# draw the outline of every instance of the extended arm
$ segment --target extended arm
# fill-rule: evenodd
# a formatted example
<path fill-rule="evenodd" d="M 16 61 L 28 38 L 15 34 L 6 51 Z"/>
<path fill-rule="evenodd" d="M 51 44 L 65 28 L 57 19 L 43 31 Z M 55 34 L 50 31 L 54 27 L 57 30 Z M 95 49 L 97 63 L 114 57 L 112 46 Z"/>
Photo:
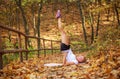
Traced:
<path fill-rule="evenodd" d="M 63 53 L 63 65 L 67 64 L 66 63 L 66 61 L 67 53 Z"/>

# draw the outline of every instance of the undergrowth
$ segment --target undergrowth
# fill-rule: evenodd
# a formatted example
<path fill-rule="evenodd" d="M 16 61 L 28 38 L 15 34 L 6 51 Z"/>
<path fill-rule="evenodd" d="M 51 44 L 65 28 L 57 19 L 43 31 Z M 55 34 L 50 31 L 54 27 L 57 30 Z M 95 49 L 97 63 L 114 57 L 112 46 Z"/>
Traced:
<path fill-rule="evenodd" d="M 102 33 L 100 33 L 100 34 L 92 45 L 91 44 L 92 50 L 89 50 L 89 52 L 87 56 L 89 57 L 92 56 L 98 55 L 100 51 L 101 52 L 102 51 L 103 52 L 113 50 L 113 49 L 116 50 L 120 48 L 120 33 L 119 29 L 117 29 L 113 27 L 110 27 L 102 31 Z"/>

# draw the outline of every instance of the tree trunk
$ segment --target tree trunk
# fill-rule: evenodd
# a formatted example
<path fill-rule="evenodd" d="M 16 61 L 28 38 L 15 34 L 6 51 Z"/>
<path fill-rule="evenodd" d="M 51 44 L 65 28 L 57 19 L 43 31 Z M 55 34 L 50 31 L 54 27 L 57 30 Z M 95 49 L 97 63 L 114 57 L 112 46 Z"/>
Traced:
<path fill-rule="evenodd" d="M 56 4 L 58 4 L 58 0 L 54 0 L 52 6 L 52 12 L 54 17 L 54 12 L 57 8 L 58 5 Z"/>
<path fill-rule="evenodd" d="M 99 28 L 100 16 L 100 12 L 98 12 L 97 24 L 96 29 L 96 39 L 98 35 Z"/>
<path fill-rule="evenodd" d="M 107 12 L 107 18 L 106 16 L 107 20 L 108 21 L 109 21 L 110 11 L 110 9 L 108 9 Z"/>
<path fill-rule="evenodd" d="M 102 4 L 101 0 L 98 0 L 98 4 L 101 5 Z"/>
<path fill-rule="evenodd" d="M 78 0 L 77 3 L 78 3 L 78 7 L 80 12 L 81 22 L 82 20 L 82 26 L 84 34 L 84 38 L 86 45 L 88 43 L 87 40 L 86 29 L 85 29 L 84 16 L 82 11 L 82 7 L 80 1 L 81 0 Z"/>
<path fill-rule="evenodd" d="M 107 21 L 109 21 L 110 12 L 110 8 L 109 8 L 105 11 L 107 11 L 107 15 L 106 18 L 107 16 Z M 106 0 L 106 4 L 109 5 L 111 1 L 112 0 Z"/>
<path fill-rule="evenodd" d="M 34 10 L 35 12 L 34 7 L 34 3 L 31 7 L 32 16 L 33 24 L 32 26 L 34 31 L 34 36 L 36 36 L 37 32 L 36 33 L 36 28 L 35 23 L 36 25 L 35 20 L 35 15 Z"/>
<path fill-rule="evenodd" d="M 19 8 L 22 14 L 23 21 L 25 32 L 28 36 L 29 35 L 29 31 L 28 27 L 27 22 L 24 11 L 21 4 L 21 0 L 15 0 L 17 5 Z"/>
<path fill-rule="evenodd" d="M 2 57 L 2 53 L 0 53 L 0 69 L 4 68 L 3 67 L 3 62 Z M 1 42 L 0 46 L 0 50 L 2 50 L 2 38 L 1 37 L 2 31 L 1 27 L 0 29 L 0 44 Z"/>
<path fill-rule="evenodd" d="M 20 23 L 19 12 L 18 8 L 16 8 L 16 21 L 17 25 L 16 29 L 20 30 Z"/>
<path fill-rule="evenodd" d="M 115 11 L 118 23 L 118 28 L 120 28 L 120 22 L 119 17 L 119 13 L 117 9 L 117 4 L 115 2 L 114 7 Z"/>
<path fill-rule="evenodd" d="M 48 4 L 52 1 L 51 0 L 47 0 Z"/>
<path fill-rule="evenodd" d="M 93 43 L 94 39 L 94 33 L 93 20 L 93 16 L 91 12 L 89 14 L 90 18 L 90 22 L 91 30 L 91 45 Z"/>
<path fill-rule="evenodd" d="M 28 35 L 29 35 L 29 31 L 28 27 L 27 20 L 25 16 L 25 13 L 22 7 L 21 2 L 23 1 L 19 0 L 15 0 L 17 5 L 18 6 L 20 10 L 22 15 L 24 28 L 25 30 L 25 34 Z M 30 46 L 30 40 L 28 40 L 28 46 Z"/>
<path fill-rule="evenodd" d="M 8 23 L 7 24 L 10 28 L 12 25 L 12 15 L 11 8 L 11 4 L 7 5 L 6 5 L 5 9 L 6 7 L 6 18 L 8 18 Z M 8 31 L 8 37 L 10 43 L 11 41 L 11 33 L 12 32 Z"/>
<path fill-rule="evenodd" d="M 54 17 L 54 12 L 55 8 L 54 7 L 55 5 L 56 4 L 52 3 L 52 12 Z"/>
<path fill-rule="evenodd" d="M 38 16 L 38 18 L 36 27 L 37 29 L 38 37 L 40 37 L 40 13 L 42 9 L 42 2 L 43 0 L 39 3 Z M 38 49 L 40 49 L 40 39 L 38 39 Z M 39 56 L 39 50 L 38 52 L 38 58 Z"/>
<path fill-rule="evenodd" d="M 23 20 L 25 31 L 26 34 L 29 35 L 29 31 L 28 27 L 27 22 L 24 11 L 20 5 L 20 9 L 22 14 Z"/>
<path fill-rule="evenodd" d="M 69 11 L 69 6 L 68 2 L 69 4 L 68 0 L 66 0 L 66 9 L 67 7 L 66 13 L 70 12 Z"/>

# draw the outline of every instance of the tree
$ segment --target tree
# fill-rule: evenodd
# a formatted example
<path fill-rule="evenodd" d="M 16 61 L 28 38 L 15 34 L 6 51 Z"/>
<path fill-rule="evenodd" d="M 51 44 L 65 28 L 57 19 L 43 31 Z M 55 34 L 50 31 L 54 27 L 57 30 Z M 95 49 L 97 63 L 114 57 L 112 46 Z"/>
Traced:
<path fill-rule="evenodd" d="M 77 1 L 79 10 L 82 23 L 82 26 L 84 34 L 84 38 L 86 45 L 88 43 L 87 40 L 86 29 L 85 29 L 84 16 L 82 11 L 82 7 L 80 1 L 81 0 L 79 0 Z"/>
<path fill-rule="evenodd" d="M 118 25 L 119 29 L 120 27 L 120 25 L 119 14 L 117 7 L 117 2 L 115 2 L 114 5 L 114 7 L 117 19 Z"/>
<path fill-rule="evenodd" d="M 69 10 L 69 6 L 68 2 L 69 4 L 68 0 L 65 1 L 66 5 L 66 9 L 67 9 L 66 11 L 68 14 Z"/>
<path fill-rule="evenodd" d="M 94 39 L 94 33 L 93 20 L 93 15 L 90 11 L 89 13 L 90 20 L 91 32 L 91 45 L 93 43 Z"/>
<path fill-rule="evenodd" d="M 39 5 L 38 12 L 38 18 L 36 27 L 37 29 L 38 37 L 40 38 L 40 12 L 41 14 L 43 0 L 40 0 L 42 1 L 38 3 L 40 4 L 37 5 Z M 39 38 L 38 41 L 38 49 L 40 49 L 40 40 Z M 38 58 L 39 56 L 39 51 L 38 53 Z"/>
<path fill-rule="evenodd" d="M 31 5 L 31 7 L 32 19 L 33 23 L 32 21 L 33 25 L 32 25 L 34 32 L 34 36 L 37 36 L 37 32 L 36 29 L 37 31 L 36 27 L 36 23 L 35 19 L 36 21 L 35 14 L 35 6 L 34 8 L 35 4 L 34 1 Z"/>
<path fill-rule="evenodd" d="M 3 67 L 3 62 L 2 57 L 2 53 L 0 53 L 0 69 L 4 68 Z M 0 27 L 0 43 L 2 43 L 1 35 L 2 31 L 1 33 L 2 29 Z M 0 50 L 2 50 L 2 44 L 0 44 Z"/>
<path fill-rule="evenodd" d="M 24 9 L 22 7 L 22 1 L 20 0 L 15 0 L 16 3 L 20 10 L 22 14 L 23 21 L 25 32 L 28 36 L 29 35 L 29 31 L 27 22 L 27 18 L 26 20 Z"/>
<path fill-rule="evenodd" d="M 97 38 L 99 29 L 100 17 L 100 13 L 99 11 L 97 17 L 98 15 L 97 20 L 96 32 L 96 36 Z"/>

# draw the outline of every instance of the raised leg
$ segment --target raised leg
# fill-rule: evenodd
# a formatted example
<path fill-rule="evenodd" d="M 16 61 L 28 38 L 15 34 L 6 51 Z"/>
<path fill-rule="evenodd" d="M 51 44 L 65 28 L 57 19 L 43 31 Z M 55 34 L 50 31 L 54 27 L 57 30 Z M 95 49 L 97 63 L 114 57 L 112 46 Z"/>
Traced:
<path fill-rule="evenodd" d="M 61 18 L 58 18 L 58 28 L 61 34 L 61 42 L 67 45 L 71 44 L 70 43 L 69 37 L 67 35 L 62 26 Z"/>

